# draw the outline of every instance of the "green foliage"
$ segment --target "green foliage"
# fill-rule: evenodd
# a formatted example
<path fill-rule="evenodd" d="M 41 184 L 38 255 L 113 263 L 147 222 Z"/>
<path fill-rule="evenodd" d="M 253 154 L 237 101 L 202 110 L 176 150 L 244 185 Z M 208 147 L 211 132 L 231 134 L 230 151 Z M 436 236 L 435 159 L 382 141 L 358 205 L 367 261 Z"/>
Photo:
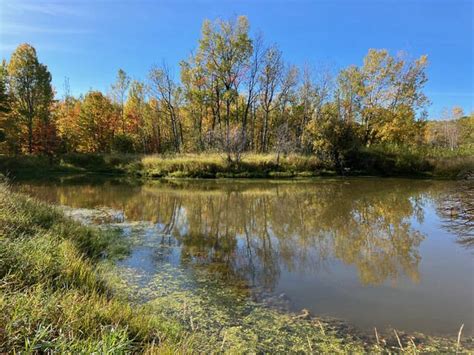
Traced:
<path fill-rule="evenodd" d="M 53 90 L 51 84 L 51 75 L 45 65 L 39 63 L 35 49 L 31 46 L 27 44 L 21 44 L 14 52 L 11 57 L 8 67 L 8 85 L 12 99 L 13 117 L 19 120 L 21 129 L 27 132 L 27 136 L 26 140 L 28 153 L 33 153 L 33 134 L 35 126 L 41 123 L 48 123 L 50 116 L 50 108 L 53 98 Z M 22 136 L 17 138 L 23 138 Z"/>
<path fill-rule="evenodd" d="M 320 119 L 311 122 L 307 127 L 308 131 L 311 136 L 314 150 L 322 159 L 334 164 L 336 168 L 340 173 L 345 165 L 346 157 L 358 149 L 359 144 L 359 140 L 357 135 L 355 126 L 351 121 L 347 121 L 340 118 L 336 106 L 328 104 L 323 106 Z"/>
<path fill-rule="evenodd" d="M 132 136 L 125 134 L 118 134 L 114 136 L 112 143 L 112 151 L 120 153 L 134 153 L 135 151 L 134 144 L 134 140 Z"/>
<path fill-rule="evenodd" d="M 79 116 L 79 127 L 80 141 L 78 149 L 83 152 L 110 152 L 111 143 L 114 137 L 116 118 L 114 114 L 114 110 L 112 104 L 109 99 L 100 92 L 96 91 L 87 93 L 81 106 L 81 112 Z"/>

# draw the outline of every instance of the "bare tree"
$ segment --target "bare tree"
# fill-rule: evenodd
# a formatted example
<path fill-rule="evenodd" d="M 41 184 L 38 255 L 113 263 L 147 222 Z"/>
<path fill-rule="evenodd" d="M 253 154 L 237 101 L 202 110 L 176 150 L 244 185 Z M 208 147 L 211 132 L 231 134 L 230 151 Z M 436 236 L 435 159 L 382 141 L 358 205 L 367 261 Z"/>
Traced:
<path fill-rule="evenodd" d="M 454 107 L 450 112 L 446 109 L 443 110 L 442 117 L 444 121 L 444 134 L 445 142 L 446 146 L 453 150 L 458 146 L 460 133 L 459 134 L 459 129 L 457 120 L 463 116 L 463 111 L 458 107 Z"/>
<path fill-rule="evenodd" d="M 266 50 L 264 57 L 262 72 L 259 78 L 260 84 L 260 102 L 263 112 L 263 119 L 260 140 L 260 149 L 262 152 L 266 152 L 268 147 L 269 123 L 270 119 L 270 114 L 275 107 L 275 100 L 277 92 L 279 86 L 284 67 L 282 57 L 282 53 L 275 45 Z"/>
<path fill-rule="evenodd" d="M 246 98 L 243 111 L 242 120 L 242 131 L 241 135 L 243 140 L 242 145 L 244 150 L 247 149 L 247 127 L 248 119 L 250 112 L 258 97 L 258 91 L 259 77 L 263 61 L 264 52 L 263 47 L 263 38 L 260 34 L 253 42 L 253 54 L 250 63 L 248 73 L 246 80 L 246 85 L 247 89 Z"/>
<path fill-rule="evenodd" d="M 278 167 L 280 160 L 280 155 L 282 154 L 286 155 L 290 152 L 293 146 L 293 142 L 291 140 L 291 136 L 290 134 L 288 122 L 285 122 L 277 127 L 276 132 L 275 150 L 277 154 L 277 160 L 276 162 Z"/>
<path fill-rule="evenodd" d="M 171 72 L 167 64 L 163 63 L 160 67 L 155 66 L 151 70 L 149 75 L 150 89 L 153 96 L 162 104 L 164 113 L 168 116 L 170 124 L 174 147 L 176 152 L 180 152 L 182 141 L 182 126 L 180 120 L 179 113 L 180 87 L 176 84 L 172 78 Z"/>

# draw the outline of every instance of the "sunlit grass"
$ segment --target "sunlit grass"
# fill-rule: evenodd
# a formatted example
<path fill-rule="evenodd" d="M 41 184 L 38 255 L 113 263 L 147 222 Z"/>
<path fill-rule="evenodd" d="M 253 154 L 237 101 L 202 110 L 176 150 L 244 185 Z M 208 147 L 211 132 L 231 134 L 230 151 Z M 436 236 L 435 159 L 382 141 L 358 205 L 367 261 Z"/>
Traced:
<path fill-rule="evenodd" d="M 66 154 L 52 160 L 42 156 L 0 157 L 0 172 L 16 178 L 34 178 L 55 175 L 92 173 L 122 175 L 147 178 L 289 178 L 343 175 L 406 176 L 449 178 L 463 178 L 474 171 L 474 147 L 467 146 L 452 150 L 444 148 L 399 146 L 395 145 L 377 145 L 367 148 L 363 148 L 347 154 L 344 160 L 343 171 L 337 171 L 331 161 L 320 158 L 315 154 L 308 155 L 292 153 L 278 157 L 276 153 L 261 154 L 251 153 L 244 153 L 239 161 L 229 162 L 224 153 L 208 152 L 197 154 L 190 153 L 141 155 L 135 154 Z"/>
<path fill-rule="evenodd" d="M 111 236 L 77 224 L 63 216 L 61 212 L 35 200 L 13 193 L 5 186 L 1 184 L 0 189 L 0 264 L 0 352 L 38 351 L 81 352 L 114 352 L 131 351 L 142 348 L 155 341 L 156 345 L 180 329 L 174 325 L 140 307 L 131 307 L 128 303 L 112 296 L 106 282 L 101 276 L 95 264 L 98 257 L 106 248 Z"/>

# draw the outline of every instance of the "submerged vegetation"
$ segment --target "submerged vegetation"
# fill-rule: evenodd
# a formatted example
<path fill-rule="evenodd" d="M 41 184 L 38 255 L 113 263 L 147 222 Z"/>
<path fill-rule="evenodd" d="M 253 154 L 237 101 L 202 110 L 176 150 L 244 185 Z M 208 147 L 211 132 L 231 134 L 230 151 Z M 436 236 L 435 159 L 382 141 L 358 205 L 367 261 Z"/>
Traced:
<path fill-rule="evenodd" d="M 127 271 L 126 265 L 114 262 L 127 253 L 127 247 L 134 239 L 128 240 L 115 228 L 98 229 L 73 222 L 60 210 L 18 193 L 14 193 L 3 184 L 0 190 L 2 202 L 0 206 L 0 351 L 53 351 L 120 352 L 124 351 L 161 352 L 223 351 L 227 352 L 302 351 L 326 352 L 399 351 L 463 351 L 469 339 L 459 344 L 455 340 L 428 337 L 418 334 L 412 336 L 399 332 L 387 335 L 380 334 L 379 338 L 362 336 L 346 325 L 333 321 L 280 311 L 248 300 L 245 288 L 224 289 L 218 279 L 209 276 L 206 269 L 195 269 L 191 279 L 187 274 L 162 264 L 161 269 L 146 285 L 135 280 L 142 275 Z M 188 288 L 190 281 L 194 284 L 194 288 Z M 138 289 L 132 286 L 142 284 Z"/>

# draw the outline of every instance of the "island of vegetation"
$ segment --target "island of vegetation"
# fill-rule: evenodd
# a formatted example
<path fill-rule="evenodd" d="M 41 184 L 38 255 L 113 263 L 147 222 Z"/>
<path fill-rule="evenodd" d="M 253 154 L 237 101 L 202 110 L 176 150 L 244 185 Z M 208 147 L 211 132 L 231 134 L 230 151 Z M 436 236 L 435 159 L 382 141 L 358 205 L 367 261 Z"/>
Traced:
<path fill-rule="evenodd" d="M 351 66 L 336 73 L 311 67 L 298 68 L 285 62 L 277 45 L 267 46 L 262 37 L 251 37 L 247 18 L 240 17 L 230 21 L 205 22 L 195 54 L 181 62 L 180 81 L 174 77 L 169 66 L 164 64 L 152 68 L 146 81 L 133 80 L 121 69 L 109 93 L 92 90 L 78 97 L 71 96 L 67 78 L 62 99 L 56 98 L 48 68 L 38 60 L 35 48 L 22 43 L 0 67 L 0 171 L 9 179 L 83 173 L 119 174 L 147 178 L 304 178 L 331 175 L 365 175 L 469 178 L 473 176 L 474 154 L 474 115 L 466 116 L 458 107 L 446 114 L 443 120 L 429 121 L 425 110 L 429 102 L 423 92 L 426 76 L 427 56 L 410 60 L 404 55 L 392 55 L 386 50 L 370 50 L 360 66 Z M 303 314 L 284 313 L 270 308 L 257 308 L 246 319 L 247 323 L 223 328 L 219 337 L 210 336 L 205 329 L 195 328 L 192 318 L 179 319 L 131 302 L 107 271 L 107 262 L 127 252 L 127 245 L 120 234 L 73 222 L 60 209 L 15 192 L 4 182 L 0 188 L 0 352 L 134 352 L 157 353 L 223 351 L 240 352 L 440 352 L 462 351 L 472 346 L 461 339 L 447 339 L 394 332 L 390 335 L 362 336 L 350 328 Z"/>

